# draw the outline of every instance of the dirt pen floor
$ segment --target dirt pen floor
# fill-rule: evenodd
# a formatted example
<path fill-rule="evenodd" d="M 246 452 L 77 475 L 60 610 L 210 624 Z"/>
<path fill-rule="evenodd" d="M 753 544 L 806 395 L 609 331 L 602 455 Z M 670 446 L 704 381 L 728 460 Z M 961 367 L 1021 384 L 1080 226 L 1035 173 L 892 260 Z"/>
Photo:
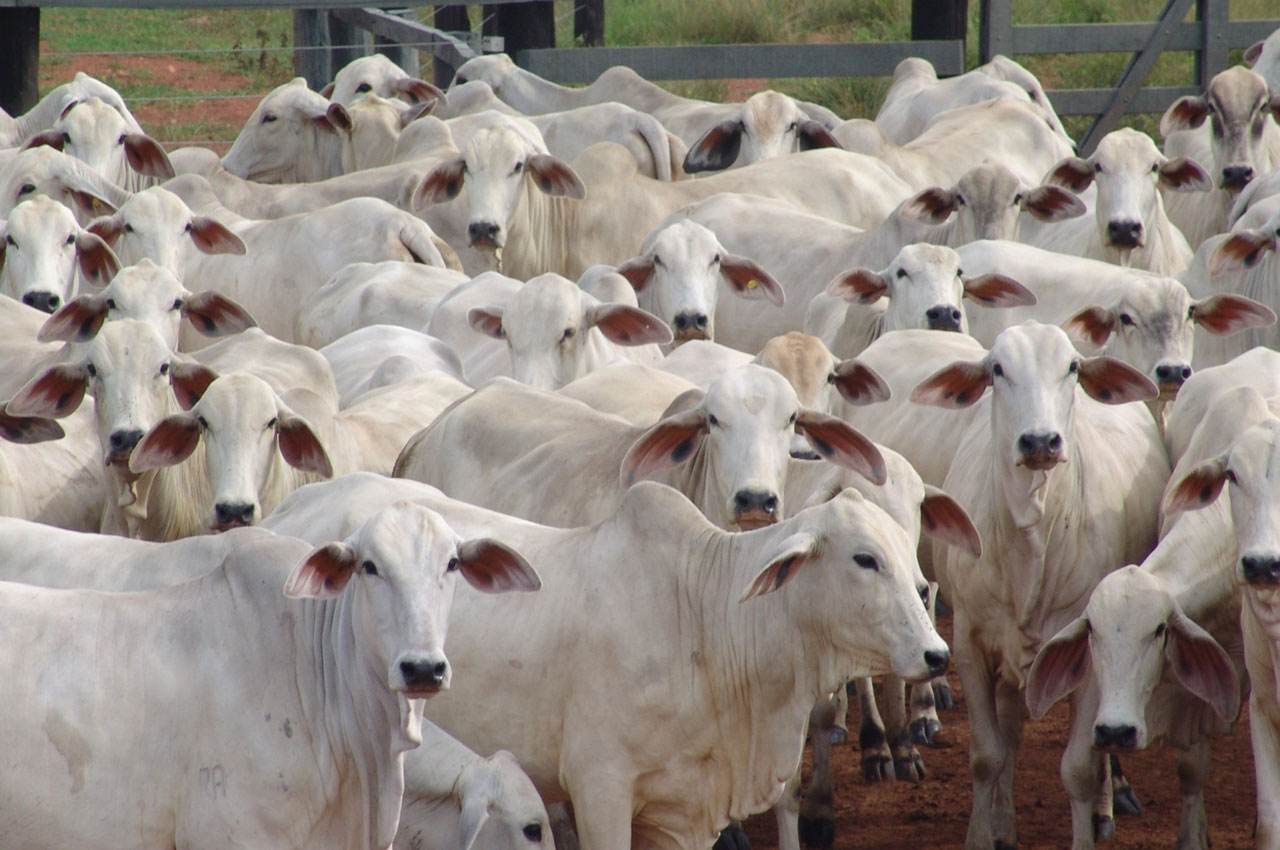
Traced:
<path fill-rule="evenodd" d="M 940 850 L 963 848 L 972 799 L 968 765 L 969 738 L 964 699 L 954 670 L 947 676 L 958 705 L 942 713 L 941 746 L 920 749 L 929 775 L 922 782 L 869 784 L 862 777 L 859 763 L 856 699 L 851 699 L 849 742 L 833 750 L 837 822 L 834 848 L 846 850 L 899 850 L 907 847 Z M 1055 706 L 1041 721 L 1028 721 L 1017 763 L 1015 788 L 1020 850 L 1071 847 L 1071 832 L 1067 796 L 1059 778 L 1059 761 L 1066 742 L 1068 712 L 1065 702 Z M 1117 817 L 1115 837 L 1098 845 L 1113 850 L 1142 850 L 1175 847 L 1181 813 L 1175 750 L 1158 744 L 1145 751 L 1121 758 L 1124 771 L 1143 806 L 1142 815 Z M 1215 740 L 1206 800 L 1212 850 L 1250 850 L 1254 847 L 1255 791 L 1246 706 L 1232 735 Z M 777 848 L 776 826 L 772 812 L 750 818 L 745 827 L 753 849 Z M 950 617 L 940 619 L 939 631 L 950 640 Z"/>

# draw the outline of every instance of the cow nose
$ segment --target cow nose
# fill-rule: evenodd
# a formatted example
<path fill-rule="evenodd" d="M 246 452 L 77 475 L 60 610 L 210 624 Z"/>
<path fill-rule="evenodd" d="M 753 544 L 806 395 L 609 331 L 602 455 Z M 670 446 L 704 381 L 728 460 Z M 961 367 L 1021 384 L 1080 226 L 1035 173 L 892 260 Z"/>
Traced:
<path fill-rule="evenodd" d="M 930 672 L 931 676 L 938 676 L 944 673 L 949 663 L 950 655 L 949 650 L 932 650 L 924 652 L 924 660 Z"/>
<path fill-rule="evenodd" d="M 423 659 L 402 660 L 398 666 L 406 686 L 411 689 L 425 688 L 430 689 L 438 689 L 445 684 L 448 673 L 448 664 L 446 660 L 427 658 Z"/>
<path fill-rule="evenodd" d="M 1280 583 L 1280 558 L 1269 556 L 1245 556 L 1240 559 L 1243 579 L 1250 584 L 1275 584 Z"/>
<path fill-rule="evenodd" d="M 962 313 L 959 308 L 948 305 L 939 305 L 926 310 L 926 317 L 929 329 L 948 331 L 960 331 Z"/>
<path fill-rule="evenodd" d="M 240 504 L 220 503 L 215 505 L 215 515 L 218 525 L 222 526 L 243 525 L 249 525 L 253 523 L 256 510 L 253 504 Z"/>
<path fill-rule="evenodd" d="M 1137 729 L 1131 725 L 1120 725 L 1116 726 L 1101 724 L 1097 724 L 1094 730 L 1095 738 L 1094 747 L 1101 749 L 1135 749 L 1137 742 Z"/>
<path fill-rule="evenodd" d="M 496 244 L 499 227 L 496 223 L 481 221 L 475 221 L 468 224 L 468 237 L 469 243 L 473 245 L 480 244 L 487 244 L 491 245 Z"/>
<path fill-rule="evenodd" d="M 110 454 L 115 455 L 126 454 L 130 452 L 144 436 L 144 432 L 137 429 L 131 430 L 120 430 L 112 432 L 109 437 Z"/>
<path fill-rule="evenodd" d="M 1135 221 L 1110 221 L 1107 226 L 1107 233 L 1109 244 L 1118 247 L 1136 247 L 1142 245 L 1143 235 L 1143 226 L 1141 222 Z"/>
<path fill-rule="evenodd" d="M 1018 449 L 1029 467 L 1037 469 L 1047 468 L 1060 461 L 1063 443 L 1060 433 L 1053 432 L 1045 434 L 1033 434 L 1025 433 L 1018 438 L 1017 445 Z"/>
<path fill-rule="evenodd" d="M 674 320 L 676 335 L 685 338 L 707 338 L 708 318 L 706 314 L 698 312 L 686 312 L 675 315 Z"/>
<path fill-rule="evenodd" d="M 32 291 L 24 294 L 22 298 L 23 303 L 38 310 L 48 313 L 53 313 L 57 311 L 61 302 L 59 296 L 51 293 L 40 291 Z"/>
<path fill-rule="evenodd" d="M 1190 377 L 1192 370 L 1190 366 L 1179 364 L 1163 364 L 1156 367 L 1155 374 L 1158 382 L 1163 385 L 1180 386 Z"/>
<path fill-rule="evenodd" d="M 1222 171 L 1222 184 L 1223 188 L 1240 190 L 1244 188 L 1254 177 L 1254 169 L 1247 165 L 1225 166 Z"/>

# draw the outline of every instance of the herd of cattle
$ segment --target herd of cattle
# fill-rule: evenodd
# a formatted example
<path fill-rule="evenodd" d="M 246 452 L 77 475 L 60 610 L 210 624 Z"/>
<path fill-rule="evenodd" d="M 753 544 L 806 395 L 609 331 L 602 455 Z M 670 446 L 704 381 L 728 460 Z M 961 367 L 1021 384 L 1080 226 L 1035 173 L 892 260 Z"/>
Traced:
<path fill-rule="evenodd" d="M 679 98 L 617 66 L 583 89 L 562 88 L 491 54 L 465 63 L 447 94 L 374 56 L 352 62 L 320 93 L 298 79 L 265 95 L 225 157 L 195 146 L 165 154 L 110 87 L 82 73 L 20 117 L 0 116 L 0 541 L 1 847 L 14 848 L 406 850 L 552 847 L 551 803 L 560 840 L 591 850 L 737 845 L 730 822 L 775 805 L 782 848 L 831 845 L 829 754 L 851 680 L 862 704 L 862 769 L 870 780 L 922 779 L 952 656 L 930 619 L 938 594 L 954 609 L 954 659 L 970 721 L 973 798 L 968 850 L 1015 847 L 1014 762 L 1024 721 L 1065 698 L 1072 714 L 1062 768 L 1076 850 L 1110 834 L 1128 797 L 1117 756 L 1162 740 L 1179 750 L 1180 850 L 1209 847 L 1204 798 L 1213 736 L 1232 730 L 1246 699 L 1258 787 L 1257 846 L 1280 846 L 1280 68 L 1280 31 L 1162 116 L 1163 147 L 1141 132 L 1118 129 L 1080 158 L 1035 77 L 1006 57 L 945 81 L 919 58 L 901 62 L 876 120 L 851 120 L 769 90 L 729 105 Z M 797 773 L 806 736 L 815 748 L 815 786 L 802 798 Z"/>

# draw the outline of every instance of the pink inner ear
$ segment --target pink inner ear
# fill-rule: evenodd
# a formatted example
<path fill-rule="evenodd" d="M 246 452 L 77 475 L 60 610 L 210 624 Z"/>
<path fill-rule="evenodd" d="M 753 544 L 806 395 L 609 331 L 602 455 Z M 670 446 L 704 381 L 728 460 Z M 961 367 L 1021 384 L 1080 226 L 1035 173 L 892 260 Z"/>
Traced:
<path fill-rule="evenodd" d="M 842 396 L 848 403 L 858 406 L 889 400 L 892 395 L 890 387 L 876 371 L 856 360 L 846 360 L 837 364 L 830 379 Z"/>
<path fill-rule="evenodd" d="M 949 495 L 939 490 L 927 495 L 921 506 L 922 528 L 923 533 L 948 544 L 966 550 L 975 558 L 981 557 L 983 551 L 980 535 L 965 509 Z"/>
<path fill-rule="evenodd" d="M 1276 322 L 1276 315 L 1270 308 L 1251 299 L 1231 294 L 1218 294 L 1207 298 L 1193 306 L 1192 318 L 1199 325 L 1214 334 L 1229 334 L 1252 328 L 1268 326 Z"/>
<path fill-rule="evenodd" d="M 887 293 L 889 282 L 884 275 L 864 268 L 858 268 L 845 273 L 830 282 L 826 288 L 827 294 L 838 297 L 850 302 L 865 304 L 874 303 Z"/>
<path fill-rule="evenodd" d="M 464 576 L 471 585 L 484 592 L 493 593 L 512 591 L 532 592 L 541 588 L 541 579 L 524 558 L 501 543 L 487 539 L 480 539 L 465 542 L 459 546 L 459 566 Z"/>
<path fill-rule="evenodd" d="M 1104 356 L 1087 358 L 1080 364 L 1079 381 L 1081 386 L 1093 399 L 1109 404 L 1118 404 L 1136 401 L 1151 401 L 1158 397 L 1159 391 L 1147 377 L 1132 367 L 1114 358 Z"/>
<path fill-rule="evenodd" d="M 617 267 L 617 273 L 626 278 L 636 292 L 642 292 L 650 282 L 654 269 L 654 265 L 651 257 L 646 255 L 630 259 Z"/>
<path fill-rule="evenodd" d="M 931 187 L 920 192 L 913 198 L 907 200 L 900 208 L 900 214 L 905 218 L 937 224 L 946 220 L 957 208 L 954 192 L 938 187 Z"/>
<path fill-rule="evenodd" d="M 49 418 L 60 418 L 68 415 L 79 407 L 87 388 L 88 374 L 83 365 L 60 365 L 47 370 L 44 374 L 21 390 L 6 404 L 5 411 L 11 415 L 27 417 L 34 416 Z"/>
<path fill-rule="evenodd" d="M 632 346 L 646 344 L 666 344 L 673 341 L 672 333 L 665 323 L 661 320 L 645 311 L 625 305 L 608 303 L 599 305 L 593 312 L 594 325 L 611 341 L 619 345 Z"/>
<path fill-rule="evenodd" d="M 195 245 L 202 253 L 213 254 L 246 255 L 247 247 L 241 238 L 218 221 L 207 216 L 198 215 L 193 217 L 190 226 L 190 235 Z"/>
<path fill-rule="evenodd" d="M 412 203 L 414 207 L 445 202 L 457 196 L 463 187 L 465 162 L 460 158 L 439 166 L 426 176 L 414 194 Z"/>
<path fill-rule="evenodd" d="M 0 436 L 13 443 L 30 444 L 60 439 L 65 436 L 65 432 L 56 420 L 38 417 L 18 417 L 9 415 L 0 404 Z"/>
<path fill-rule="evenodd" d="M 1088 162 L 1078 157 L 1068 157 L 1053 168 L 1046 179 L 1049 183 L 1064 186 L 1078 193 L 1084 191 L 1093 182 L 1094 172 Z"/>
<path fill-rule="evenodd" d="M 200 428 L 191 414 L 178 414 L 167 418 L 158 423 L 142 439 L 134 449 L 129 460 L 130 469 L 135 472 L 143 472 L 160 467 L 175 465 L 187 459 L 197 448 L 200 438 Z"/>
<path fill-rule="evenodd" d="M 1244 230 L 1231 235 L 1217 246 L 1209 258 L 1207 266 L 1210 275 L 1217 275 L 1226 272 L 1254 266 L 1268 250 L 1276 250 L 1276 238 L 1271 234 L 1256 230 Z"/>
<path fill-rule="evenodd" d="M 1208 635 L 1189 635 L 1175 627 L 1172 632 L 1169 650 L 1170 659 L 1175 675 L 1186 688 L 1209 704 L 1223 720 L 1232 720 L 1240 709 L 1240 684 L 1235 668 L 1222 648 Z"/>
<path fill-rule="evenodd" d="M 1218 461 L 1206 461 L 1196 467 L 1184 477 L 1170 497 L 1168 511 L 1179 511 L 1201 509 L 1213 503 L 1219 496 L 1227 480 L 1225 467 Z"/>
<path fill-rule="evenodd" d="M 795 424 L 796 431 L 803 434 L 818 454 L 830 461 L 854 470 L 873 483 L 879 485 L 885 484 L 887 474 L 883 456 L 875 445 L 863 435 L 842 420 L 810 410 L 802 410 Z"/>
<path fill-rule="evenodd" d="M 1098 346 L 1104 345 L 1109 338 L 1114 329 L 1115 319 L 1111 312 L 1102 307 L 1094 305 L 1086 308 L 1063 324 L 1063 329 L 1073 340 L 1088 341 Z"/>
<path fill-rule="evenodd" d="M 948 408 L 962 408 L 973 404 L 980 399 L 991 380 L 989 370 L 984 360 L 972 363 L 960 362 L 946 367 L 925 380 L 913 390 L 910 398 L 912 402 Z"/>
<path fill-rule="evenodd" d="M 170 369 L 170 385 L 180 406 L 185 410 L 189 410 L 198 402 L 210 385 L 218 376 L 216 372 L 202 365 L 191 363 L 173 363 Z"/>
<path fill-rule="evenodd" d="M 705 418 L 699 411 L 690 411 L 661 421 L 638 439 L 632 446 L 623 460 L 620 473 L 623 482 L 627 487 L 661 470 L 684 462 L 693 455 L 708 430 Z"/>
<path fill-rule="evenodd" d="M 1032 716 L 1037 719 L 1043 716 L 1053 704 L 1079 686 L 1089 670 L 1088 637 L 1087 629 L 1077 626 L 1075 635 L 1067 637 L 1056 637 L 1042 648 L 1036 658 L 1029 673 L 1026 694 L 1027 705 Z"/>
<path fill-rule="evenodd" d="M 1024 201 L 1024 208 L 1038 219 L 1048 222 L 1057 222 L 1083 215 L 1088 210 L 1079 198 L 1057 186 L 1043 185 L 1031 190 Z"/>
<path fill-rule="evenodd" d="M 357 559 L 354 551 L 344 544 L 330 543 L 315 550 L 302 562 L 295 567 L 286 581 L 284 588 L 285 595 L 291 598 L 331 598 L 340 594 L 354 574 Z"/>
<path fill-rule="evenodd" d="M 144 134 L 130 133 L 125 136 L 125 147 L 126 157 L 132 169 L 137 173 L 160 180 L 172 179 L 176 173 L 167 155 L 157 141 Z"/>
<path fill-rule="evenodd" d="M 280 416 L 278 443 L 282 455 L 291 466 L 302 471 L 318 475 L 324 478 L 331 478 L 333 474 L 331 463 L 320 441 L 304 420 L 295 416 Z"/>
<path fill-rule="evenodd" d="M 183 314 L 202 335 L 213 337 L 228 335 L 256 326 L 255 320 L 245 309 L 235 302 L 213 291 L 206 291 L 187 298 L 183 308 Z"/>
<path fill-rule="evenodd" d="M 36 335 L 39 342 L 61 341 L 66 342 L 76 341 L 87 342 L 96 336 L 107 316 L 106 300 L 99 295 L 84 295 L 75 299 L 63 307 L 47 320 Z"/>

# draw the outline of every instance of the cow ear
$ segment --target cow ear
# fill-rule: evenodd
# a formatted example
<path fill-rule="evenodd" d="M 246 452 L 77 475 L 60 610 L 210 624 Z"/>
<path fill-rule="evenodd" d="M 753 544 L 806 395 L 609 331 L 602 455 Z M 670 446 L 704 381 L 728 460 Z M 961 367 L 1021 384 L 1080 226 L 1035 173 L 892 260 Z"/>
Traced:
<path fill-rule="evenodd" d="M 870 304 L 887 295 L 890 283 L 889 278 L 883 274 L 863 268 L 859 268 L 840 274 L 826 286 L 826 293 L 852 303 Z"/>
<path fill-rule="evenodd" d="M 465 162 L 461 157 L 438 166 L 423 179 L 423 181 L 415 191 L 411 202 L 415 209 L 426 205 L 442 203 L 457 197 L 464 184 L 465 174 Z"/>
<path fill-rule="evenodd" d="M 7 238 L 2 238 L 7 235 L 7 223 L 4 219 L 0 219 L 0 270 L 3 270 L 6 256 L 8 243 Z"/>
<path fill-rule="evenodd" d="M 691 146 L 683 162 L 684 171 L 689 174 L 707 171 L 716 171 L 730 168 L 737 159 L 740 151 L 742 135 L 744 131 L 742 123 L 735 120 L 724 120 L 709 129 Z"/>
<path fill-rule="evenodd" d="M 335 88 L 335 82 L 331 81 L 324 86 L 320 91 L 319 94 L 326 99 L 330 99 L 331 98 Z"/>
<path fill-rule="evenodd" d="M 1019 282 L 1007 276 L 993 273 L 963 279 L 964 296 L 974 300 L 986 307 L 1001 307 L 1005 308 L 1036 305 L 1038 300 L 1035 294 Z"/>
<path fill-rule="evenodd" d="M 779 590 L 795 577 L 797 572 L 809 558 L 815 554 L 818 548 L 818 541 L 812 533 L 800 532 L 787 537 L 776 546 L 765 559 L 765 565 L 744 590 L 739 599 L 739 603 Z"/>
<path fill-rule="evenodd" d="M 63 364 L 49 369 L 22 388 L 7 404 L 5 409 L 8 414 L 23 417 L 64 418 L 75 411 L 82 402 L 90 377 L 87 367 L 82 364 Z"/>
<path fill-rule="evenodd" d="M 837 363 L 827 380 L 834 385 L 846 402 L 855 406 L 862 406 L 889 400 L 893 396 L 890 387 L 875 370 L 855 359 L 849 359 Z"/>
<path fill-rule="evenodd" d="M 59 151 L 63 151 L 65 141 L 61 130 L 49 129 L 35 134 L 27 139 L 21 148 L 25 150 L 40 146 L 47 146 Z"/>
<path fill-rule="evenodd" d="M 826 127 L 812 119 L 805 119 L 800 121 L 797 130 L 800 151 L 824 148 L 842 148 L 842 146 Z"/>
<path fill-rule="evenodd" d="M 586 196 L 585 187 L 580 178 L 572 168 L 559 159 L 547 154 L 535 154 L 526 160 L 526 171 L 534 180 L 540 190 L 547 195 L 560 196 L 581 200 Z"/>
<path fill-rule="evenodd" d="M 188 231 L 197 249 L 206 254 L 246 255 L 247 247 L 242 238 L 221 223 L 210 217 L 196 214 L 191 220 Z"/>
<path fill-rule="evenodd" d="M 21 417 L 10 415 L 4 408 L 0 406 L 0 437 L 10 442 L 24 444 L 32 444 L 60 439 L 65 436 L 65 432 L 56 420 L 42 417 Z"/>
<path fill-rule="evenodd" d="M 887 475 L 883 456 L 873 442 L 842 420 L 824 413 L 803 408 L 799 413 L 794 426 L 797 433 L 802 434 L 818 454 L 829 461 L 853 470 L 875 484 L 880 485 L 885 483 Z"/>
<path fill-rule="evenodd" d="M 1254 229 L 1246 229 L 1232 233 L 1215 248 L 1209 258 L 1207 266 L 1210 275 L 1217 275 L 1225 272 L 1238 270 L 1242 267 L 1251 268 L 1263 258 L 1267 251 L 1277 251 L 1277 239 L 1273 233 Z"/>
<path fill-rule="evenodd" d="M 616 268 L 617 273 L 625 277 L 637 293 L 643 291 L 650 283 L 654 269 L 653 259 L 648 255 L 632 258 Z"/>
<path fill-rule="evenodd" d="M 1159 167 L 1160 182 L 1165 188 L 1177 191 L 1208 191 L 1213 188 L 1212 181 L 1203 167 L 1188 157 L 1176 157 L 1165 162 Z"/>
<path fill-rule="evenodd" d="M 195 329 L 205 336 L 218 337 L 240 332 L 256 325 L 254 318 L 238 303 L 210 290 L 189 296 L 185 300 L 182 307 L 182 313 Z"/>
<path fill-rule="evenodd" d="M 618 345 L 631 346 L 647 344 L 666 344 L 673 341 L 673 336 L 668 326 L 659 318 L 641 309 L 627 305 L 610 302 L 603 302 L 595 305 L 588 310 L 587 322 L 600 330 L 606 338 Z"/>
<path fill-rule="evenodd" d="M 87 231 L 99 237 L 109 246 L 114 246 L 123 232 L 124 221 L 119 213 L 97 218 L 90 222 L 86 228 Z"/>
<path fill-rule="evenodd" d="M 752 260 L 732 254 L 721 255 L 720 272 L 736 295 L 749 299 L 764 299 L 779 307 L 785 305 L 785 293 L 781 285 L 766 271 Z"/>
<path fill-rule="evenodd" d="M 120 270 L 120 261 L 108 244 L 95 233 L 83 231 L 76 236 L 76 246 L 78 262 L 83 279 L 88 283 L 100 287 L 105 287 Z"/>
<path fill-rule="evenodd" d="M 1135 401 L 1150 401 L 1158 398 L 1159 392 L 1150 379 L 1133 367 L 1117 359 L 1106 356 L 1083 358 L 1080 363 L 1078 376 L 1081 387 L 1094 399 L 1109 404 L 1119 404 Z"/>
<path fill-rule="evenodd" d="M 1074 194 L 1052 185 L 1042 185 L 1025 192 L 1021 208 L 1043 222 L 1057 222 L 1081 216 L 1087 211 L 1085 204 Z"/>
<path fill-rule="evenodd" d="M 935 373 L 913 389 L 909 400 L 915 403 L 954 409 L 968 407 L 980 399 L 991 382 L 991 372 L 985 360 L 973 362 L 956 362 Z"/>
<path fill-rule="evenodd" d="M 1082 684 L 1089 668 L 1089 623 L 1082 617 L 1071 622 L 1040 648 L 1032 665 L 1027 679 L 1026 698 L 1028 708 L 1033 718 L 1040 719 L 1052 705 Z"/>
<path fill-rule="evenodd" d="M 129 466 L 131 471 L 138 473 L 183 462 L 194 452 L 200 441 L 200 427 L 195 416 L 188 412 L 170 416 L 157 423 L 138 443 L 130 455 Z"/>
<path fill-rule="evenodd" d="M 1115 329 L 1116 319 L 1114 312 L 1098 305 L 1092 305 L 1080 311 L 1065 322 L 1061 327 L 1073 341 L 1090 342 L 1097 346 L 1103 346 Z"/>
<path fill-rule="evenodd" d="M 330 125 L 335 129 L 345 134 L 350 135 L 354 129 L 354 123 L 348 111 L 343 105 L 336 103 L 330 103 L 326 109 L 325 115 Z"/>
<path fill-rule="evenodd" d="M 330 118 L 328 112 L 316 115 L 308 116 L 313 127 L 322 132 L 333 135 L 337 135 L 338 129 Z"/>
<path fill-rule="evenodd" d="M 502 323 L 504 311 L 503 306 L 490 306 L 470 308 L 467 313 L 467 320 L 470 327 L 474 330 L 496 339 L 505 339 L 505 333 Z"/>
<path fill-rule="evenodd" d="M 1193 303 L 1190 309 L 1191 320 L 1210 333 L 1223 335 L 1231 334 L 1248 329 L 1270 326 L 1276 322 L 1276 314 L 1268 307 L 1247 297 L 1231 294 L 1217 294 Z"/>
<path fill-rule="evenodd" d="M 1175 130 L 1183 130 L 1199 127 L 1204 121 L 1207 115 L 1207 100 L 1201 96 L 1183 96 L 1170 105 L 1162 116 L 1160 121 L 1159 130 L 1162 137 L 1166 137 Z"/>
<path fill-rule="evenodd" d="M 1166 658 L 1179 682 L 1188 690 L 1209 704 L 1221 719 L 1228 722 L 1233 721 L 1240 709 L 1240 682 L 1235 666 L 1220 644 L 1205 630 L 1189 618 L 1175 606 L 1173 615 L 1169 621 L 1169 638 L 1165 646 Z"/>
<path fill-rule="evenodd" d="M 904 201 L 899 208 L 899 213 L 904 219 L 930 224 L 941 224 L 955 212 L 958 207 L 955 192 L 939 187 L 931 187 Z"/>
<path fill-rule="evenodd" d="M 201 364 L 182 362 L 173 362 L 170 368 L 170 385 L 179 404 L 184 410 L 190 410 L 202 397 L 210 384 L 219 377 L 215 371 Z"/>
<path fill-rule="evenodd" d="M 947 544 L 968 551 L 975 559 L 982 556 L 982 544 L 980 536 L 967 511 L 946 492 L 929 484 L 924 484 L 925 497 L 921 505 L 922 533 Z"/>
<path fill-rule="evenodd" d="M 170 160 L 161 145 L 151 137 L 141 133 L 129 133 L 124 136 L 124 146 L 127 160 L 130 166 L 136 173 L 162 181 L 172 179 L 176 173 Z"/>
<path fill-rule="evenodd" d="M 465 579 L 476 589 L 489 593 L 498 593 L 512 591 L 530 592 L 539 590 L 542 586 L 541 579 L 533 568 L 519 553 L 492 539 L 482 538 L 461 543 L 458 548 L 458 567 Z"/>
<path fill-rule="evenodd" d="M 82 295 L 68 303 L 46 320 L 37 333 L 37 342 L 88 342 L 96 336 L 108 314 L 107 300 L 103 295 Z"/>
<path fill-rule="evenodd" d="M 1076 193 L 1083 192 L 1094 180 L 1094 169 L 1088 161 L 1079 157 L 1072 156 L 1065 158 L 1052 167 L 1045 179 L 1046 183 L 1065 187 Z"/>
<path fill-rule="evenodd" d="M 692 456 L 708 430 L 706 415 L 702 407 L 665 417 L 639 437 L 628 451 L 621 464 L 620 477 L 624 486 L 630 486 L 638 480 L 642 480 L 661 470 L 681 464 Z"/>
<path fill-rule="evenodd" d="M 1253 66 L 1261 54 L 1265 46 L 1265 40 L 1255 42 L 1242 53 L 1242 61 L 1248 65 Z"/>
<path fill-rule="evenodd" d="M 289 465 L 300 471 L 317 475 L 327 479 L 332 477 L 333 471 L 331 463 L 323 446 L 308 423 L 303 418 L 283 410 L 278 414 L 277 439 L 281 454 Z"/>
<path fill-rule="evenodd" d="M 407 96 L 412 102 L 427 105 L 428 110 L 436 105 L 447 106 L 447 95 L 435 85 L 417 78 L 401 78 L 391 83 L 391 92 L 396 95 Z"/>
<path fill-rule="evenodd" d="M 1213 503 L 1219 496 L 1225 484 L 1232 477 L 1224 457 L 1206 459 L 1192 469 L 1178 484 L 1169 497 L 1165 509 L 1166 514 L 1181 511 L 1202 509 Z"/>
<path fill-rule="evenodd" d="M 488 795 L 470 794 L 464 800 L 461 809 L 459 824 L 459 840 L 458 845 L 461 850 L 471 850 L 478 836 L 480 830 L 488 819 L 490 814 L 491 801 Z"/>
<path fill-rule="evenodd" d="M 399 119 L 399 125 L 402 130 L 415 121 L 430 114 L 441 101 L 435 99 L 431 99 L 420 103 L 412 105 L 401 113 Z"/>
<path fill-rule="evenodd" d="M 322 599 L 338 597 L 355 573 L 358 559 L 356 551 L 344 542 L 331 542 L 315 549 L 302 561 L 294 567 L 285 583 L 283 591 L 286 597 L 297 599 L 309 598 Z"/>
<path fill-rule="evenodd" d="M 115 206 L 105 199 L 87 190 L 72 188 L 65 188 L 64 192 L 81 212 L 85 216 L 91 219 L 117 212 Z"/>

